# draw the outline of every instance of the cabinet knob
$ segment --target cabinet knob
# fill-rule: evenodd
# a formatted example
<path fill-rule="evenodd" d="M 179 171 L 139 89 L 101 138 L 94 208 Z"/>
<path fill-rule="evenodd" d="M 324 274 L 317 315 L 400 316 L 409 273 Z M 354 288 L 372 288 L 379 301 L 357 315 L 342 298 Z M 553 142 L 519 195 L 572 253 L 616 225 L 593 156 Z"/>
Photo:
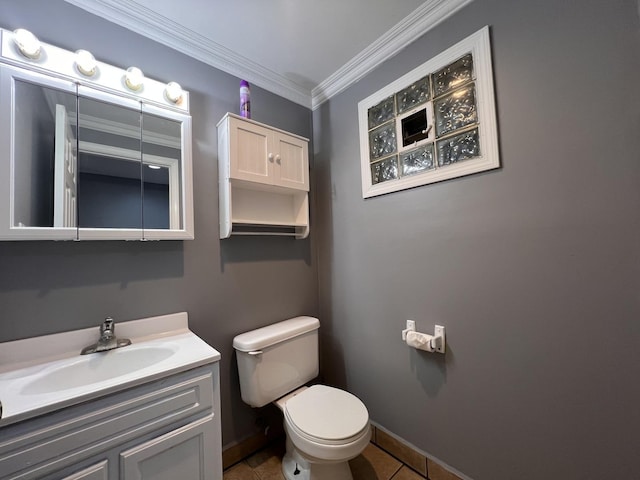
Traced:
<path fill-rule="evenodd" d="M 273 153 L 269 153 L 268 156 L 268 160 L 271 162 L 275 161 L 274 160 L 274 155 Z"/>
<path fill-rule="evenodd" d="M 281 161 L 281 157 L 278 153 L 275 157 L 276 162 L 277 162 L 279 165 Z"/>

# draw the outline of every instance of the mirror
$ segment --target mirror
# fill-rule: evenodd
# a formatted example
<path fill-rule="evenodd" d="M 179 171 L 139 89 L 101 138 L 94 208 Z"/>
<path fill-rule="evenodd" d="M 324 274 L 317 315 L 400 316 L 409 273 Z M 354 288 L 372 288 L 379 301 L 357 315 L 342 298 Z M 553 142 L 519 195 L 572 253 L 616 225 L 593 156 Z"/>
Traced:
<path fill-rule="evenodd" d="M 143 112 L 142 121 L 143 125 L 142 134 L 143 155 L 142 176 L 143 198 L 145 199 L 143 211 L 144 229 L 179 229 L 183 228 L 180 212 L 182 208 L 181 176 L 182 172 L 180 159 L 181 155 L 181 126 L 179 122 L 163 117 Z"/>
<path fill-rule="evenodd" d="M 68 139 L 67 143 L 56 142 L 56 118 L 49 108 L 51 100 L 55 98 L 60 112 L 75 111 L 77 100 L 75 94 L 50 88 L 16 79 L 12 89 L 14 93 L 13 138 L 9 140 L 13 145 L 13 188 L 12 201 L 13 205 L 12 218 L 12 227 L 76 227 L 76 219 L 70 210 L 75 207 L 75 179 L 73 173 L 64 176 L 63 168 L 74 169 L 76 155 L 75 140 L 77 134 L 75 126 L 67 123 L 66 130 L 62 132 Z M 55 210 L 55 205 L 60 205 L 63 200 L 57 197 L 64 194 L 56 188 L 56 184 L 63 186 L 65 181 L 69 184 L 67 200 L 70 207 L 67 218 L 62 218 L 63 212 Z M 58 165 L 55 156 L 67 158 L 67 165 Z M 9 157 L 2 161 L 11 161 Z"/>
<path fill-rule="evenodd" d="M 140 111 L 84 97 L 78 97 L 78 123 L 74 118 L 71 123 L 79 124 L 78 134 L 77 195 L 78 201 L 77 219 L 79 228 L 111 228 L 142 229 L 141 154 L 141 115 Z"/>
<path fill-rule="evenodd" d="M 190 115 L 139 99 L 115 94 L 74 81 L 0 63 L 0 177 L 0 194 L 5 196 L 4 206 L 0 208 L 0 239 L 130 239 L 145 240 L 193 238 L 193 223 L 191 181 Z"/>

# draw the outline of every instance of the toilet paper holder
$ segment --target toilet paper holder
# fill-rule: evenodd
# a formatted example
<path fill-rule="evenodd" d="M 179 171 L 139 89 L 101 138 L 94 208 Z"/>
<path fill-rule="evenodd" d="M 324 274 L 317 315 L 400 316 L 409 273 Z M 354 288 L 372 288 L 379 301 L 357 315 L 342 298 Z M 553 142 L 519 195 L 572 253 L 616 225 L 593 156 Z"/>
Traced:
<path fill-rule="evenodd" d="M 429 352 L 444 353 L 446 348 L 445 330 L 445 326 L 435 325 L 435 326 L 433 335 L 417 332 L 415 325 L 415 321 L 411 320 L 407 320 L 406 327 L 402 332 L 402 340 L 411 347 Z"/>

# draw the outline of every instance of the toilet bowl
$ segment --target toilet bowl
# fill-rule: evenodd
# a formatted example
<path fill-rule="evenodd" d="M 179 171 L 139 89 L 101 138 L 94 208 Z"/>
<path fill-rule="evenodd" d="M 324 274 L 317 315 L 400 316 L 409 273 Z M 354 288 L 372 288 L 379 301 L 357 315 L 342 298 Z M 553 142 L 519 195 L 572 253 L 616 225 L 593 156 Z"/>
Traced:
<path fill-rule="evenodd" d="M 283 410 L 285 430 L 287 437 L 287 453 L 283 462 L 283 470 L 288 480 L 301 479 L 302 472 L 308 471 L 309 479 L 351 480 L 352 476 L 347 462 L 361 453 L 370 440 L 370 433 L 368 412 L 363 403 L 354 395 L 339 389 L 323 385 L 312 385 L 285 401 L 275 403 Z M 297 468 L 301 473 L 295 474 Z"/>
<path fill-rule="evenodd" d="M 363 403 L 353 394 L 330 386 L 318 385 L 298 388 L 318 375 L 318 363 L 317 332 L 320 321 L 311 317 L 297 317 L 236 336 L 233 343 L 237 356 L 242 398 L 248 404 L 257 408 L 273 401 L 283 413 L 287 448 L 282 464 L 283 473 L 287 480 L 353 480 L 348 461 L 361 453 L 370 441 L 370 431 L 368 411 Z"/>

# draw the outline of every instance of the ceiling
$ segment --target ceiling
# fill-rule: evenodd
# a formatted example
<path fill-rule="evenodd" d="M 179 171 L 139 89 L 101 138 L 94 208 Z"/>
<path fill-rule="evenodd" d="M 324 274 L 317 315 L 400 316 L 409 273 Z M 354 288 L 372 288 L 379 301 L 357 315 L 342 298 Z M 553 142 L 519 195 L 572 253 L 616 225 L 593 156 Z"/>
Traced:
<path fill-rule="evenodd" d="M 472 0 L 321 0 L 87 0 L 65 0 L 68 2 L 222 70 L 305 106 L 315 108 L 356 81 L 418 37 Z"/>

